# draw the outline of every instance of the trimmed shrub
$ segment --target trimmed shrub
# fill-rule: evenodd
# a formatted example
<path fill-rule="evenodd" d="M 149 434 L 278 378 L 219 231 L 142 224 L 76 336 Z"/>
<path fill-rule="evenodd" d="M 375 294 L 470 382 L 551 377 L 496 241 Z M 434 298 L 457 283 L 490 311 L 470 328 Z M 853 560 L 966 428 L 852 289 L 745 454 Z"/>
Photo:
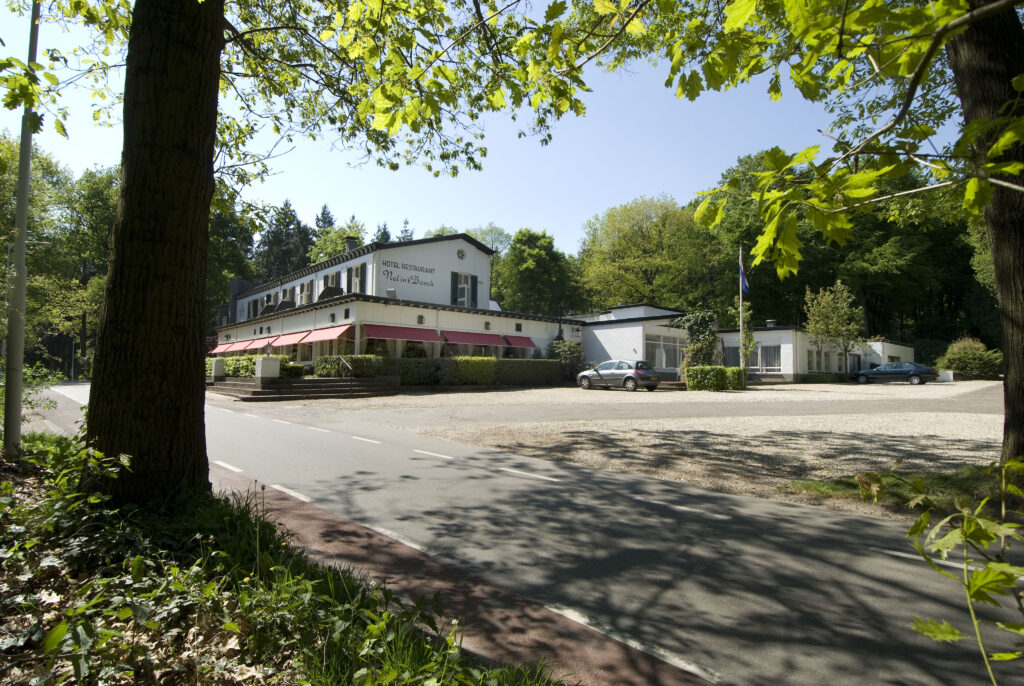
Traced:
<path fill-rule="evenodd" d="M 213 371 L 213 360 L 216 358 L 210 357 L 205 358 L 205 363 L 206 377 L 212 377 Z"/>
<path fill-rule="evenodd" d="M 981 341 L 967 336 L 951 343 L 945 354 L 935 362 L 939 368 L 952 370 L 957 378 L 964 379 L 998 379 L 1002 371 L 1003 361 L 1002 353 L 997 350 L 989 351 Z"/>
<path fill-rule="evenodd" d="M 559 384 L 563 377 L 564 364 L 557 360 L 498 359 L 495 368 L 495 383 L 504 386 L 549 386 Z"/>
<path fill-rule="evenodd" d="M 693 390 L 724 391 L 727 387 L 727 379 L 726 368 L 721 366 L 692 366 L 687 368 L 685 374 L 687 390 Z"/>
<path fill-rule="evenodd" d="M 320 356 L 315 363 L 315 374 L 319 377 L 374 377 L 380 375 L 383 371 L 383 358 L 373 355 L 346 355 L 342 356 L 335 355 L 331 356 Z M 347 366 L 342 360 L 348 363 Z"/>
<path fill-rule="evenodd" d="M 490 357 L 473 357 L 465 356 L 453 358 L 457 364 L 458 383 L 464 385 L 492 385 L 495 381 L 496 358 Z"/>
<path fill-rule="evenodd" d="M 244 377 L 251 378 L 255 377 L 255 360 L 263 355 L 247 355 L 241 356 L 225 357 L 225 375 L 228 377 Z M 281 362 L 281 377 L 287 377 L 291 372 L 286 372 L 285 368 L 291 365 L 292 360 L 290 356 L 286 355 L 277 355 Z M 206 376 L 212 376 L 212 356 L 206 359 Z M 302 365 L 295 365 L 299 367 L 298 377 L 302 375 Z"/>
<path fill-rule="evenodd" d="M 405 386 L 437 384 L 440 377 L 440 360 L 427 358 L 385 358 L 382 363 L 383 373 L 390 376 L 399 376 L 401 385 Z"/>
<path fill-rule="evenodd" d="M 729 390 L 742 390 L 745 386 L 745 377 L 743 368 L 739 367 L 725 367 L 726 379 L 726 388 Z"/>
<path fill-rule="evenodd" d="M 294 364 L 282 361 L 280 369 L 280 374 L 281 378 L 302 378 L 306 370 L 306 366 L 301 364 Z"/>

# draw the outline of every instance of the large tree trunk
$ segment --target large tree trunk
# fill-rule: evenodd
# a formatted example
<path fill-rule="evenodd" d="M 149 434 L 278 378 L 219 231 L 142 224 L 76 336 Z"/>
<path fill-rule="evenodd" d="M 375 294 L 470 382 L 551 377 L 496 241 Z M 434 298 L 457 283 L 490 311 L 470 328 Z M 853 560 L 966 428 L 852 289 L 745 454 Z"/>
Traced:
<path fill-rule="evenodd" d="M 213 169 L 220 55 L 223 45 L 223 0 L 138 0 L 134 7 L 126 67 L 122 179 L 102 315 L 98 332 L 87 428 L 88 443 L 109 456 L 131 455 L 131 470 L 115 480 L 94 484 L 111 493 L 118 502 L 156 502 L 184 489 L 209 489 L 204 420 L 204 286 L 210 205 L 214 187 Z"/>
<path fill-rule="evenodd" d="M 1002 347 L 1005 365 L 1004 388 L 1005 414 L 1003 444 L 1003 459 L 1024 455 L 1024 192 L 996 186 L 985 215 L 993 256 L 1002 330 Z M 1024 31 L 1014 7 L 998 15 L 972 25 L 949 43 L 947 51 L 967 124 L 981 118 L 992 119 L 1010 114 L 1005 108 L 1017 97 L 1010 80 L 1024 71 Z M 1002 157 L 1002 161 L 1024 161 L 1024 147 L 1016 145 Z M 1024 175 L 1004 178 L 1018 185 L 1024 185 Z M 987 4 L 988 0 L 969 0 L 972 8 Z M 1024 108 L 1018 107 L 1017 116 L 1024 115 Z M 987 148 L 986 141 L 980 141 L 981 149 Z"/>

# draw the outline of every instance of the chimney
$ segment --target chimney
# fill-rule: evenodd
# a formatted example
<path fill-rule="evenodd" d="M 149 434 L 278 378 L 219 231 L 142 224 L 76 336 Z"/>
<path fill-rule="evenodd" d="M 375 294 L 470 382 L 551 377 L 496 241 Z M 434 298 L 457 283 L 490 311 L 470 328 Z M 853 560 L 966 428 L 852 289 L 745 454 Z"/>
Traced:
<path fill-rule="evenodd" d="M 775 328 L 776 324 L 776 320 L 774 319 L 768 319 L 765 324 L 767 328 Z"/>
<path fill-rule="evenodd" d="M 360 239 L 356 236 L 349 236 L 345 238 L 345 248 L 346 252 L 354 250 L 360 246 Z"/>

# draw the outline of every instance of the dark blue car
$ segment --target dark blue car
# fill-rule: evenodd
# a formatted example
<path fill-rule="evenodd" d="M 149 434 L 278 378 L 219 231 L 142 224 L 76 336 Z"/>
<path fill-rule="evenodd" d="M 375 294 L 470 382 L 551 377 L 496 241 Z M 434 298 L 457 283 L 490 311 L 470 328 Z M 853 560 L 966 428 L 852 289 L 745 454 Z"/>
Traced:
<path fill-rule="evenodd" d="M 858 371 L 853 376 L 857 382 L 863 384 L 874 381 L 884 382 L 891 381 L 906 381 L 913 385 L 917 385 L 935 380 L 938 376 L 936 369 L 915 363 L 909 362 L 890 362 L 871 369 Z"/>

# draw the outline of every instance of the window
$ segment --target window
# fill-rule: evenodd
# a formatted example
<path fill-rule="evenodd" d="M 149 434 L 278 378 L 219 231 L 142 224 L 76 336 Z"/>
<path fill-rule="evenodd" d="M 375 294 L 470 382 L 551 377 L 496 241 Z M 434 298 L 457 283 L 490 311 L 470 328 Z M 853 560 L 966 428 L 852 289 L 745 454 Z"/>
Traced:
<path fill-rule="evenodd" d="M 490 330 L 491 326 L 491 324 L 489 321 L 485 321 L 484 324 L 484 329 L 486 330 Z"/>
<path fill-rule="evenodd" d="M 515 326 L 515 331 L 518 332 L 522 332 L 522 323 L 516 323 Z"/>
<path fill-rule="evenodd" d="M 781 372 L 781 345 L 763 345 L 758 348 L 761 354 L 761 367 L 763 372 Z"/>
<path fill-rule="evenodd" d="M 901 360 L 902 359 L 898 356 L 889 355 L 887 359 L 888 362 L 900 362 Z"/>
<path fill-rule="evenodd" d="M 823 355 L 824 366 L 823 371 L 830 372 L 831 370 L 831 354 L 828 352 L 824 352 Z"/>
<path fill-rule="evenodd" d="M 336 314 L 332 312 L 332 313 L 329 314 L 329 322 L 334 323 L 336 320 Z"/>
<path fill-rule="evenodd" d="M 807 350 L 807 365 L 808 371 L 815 371 L 815 358 L 813 350 Z"/>
<path fill-rule="evenodd" d="M 259 333 L 262 334 L 263 332 L 264 327 L 260 326 L 262 327 L 259 327 Z"/>
<path fill-rule="evenodd" d="M 467 273 L 451 272 L 451 304 L 456 306 L 471 307 L 477 307 L 477 302 L 478 280 L 476 276 Z"/>
<path fill-rule="evenodd" d="M 657 365 L 658 361 L 657 356 L 660 343 L 656 338 L 649 337 L 645 339 L 644 356 L 650 363 Z"/>
<path fill-rule="evenodd" d="M 350 313 L 349 308 L 345 308 L 344 311 L 344 317 L 345 319 L 349 319 L 350 317 Z"/>
<path fill-rule="evenodd" d="M 615 367 L 616 363 L 615 361 L 610 361 L 602 364 L 596 367 L 596 371 L 610 371 Z"/>
<path fill-rule="evenodd" d="M 422 315 L 417 315 L 417 324 L 421 325 L 425 323 L 425 320 L 424 315 L 420 314 Z"/>

